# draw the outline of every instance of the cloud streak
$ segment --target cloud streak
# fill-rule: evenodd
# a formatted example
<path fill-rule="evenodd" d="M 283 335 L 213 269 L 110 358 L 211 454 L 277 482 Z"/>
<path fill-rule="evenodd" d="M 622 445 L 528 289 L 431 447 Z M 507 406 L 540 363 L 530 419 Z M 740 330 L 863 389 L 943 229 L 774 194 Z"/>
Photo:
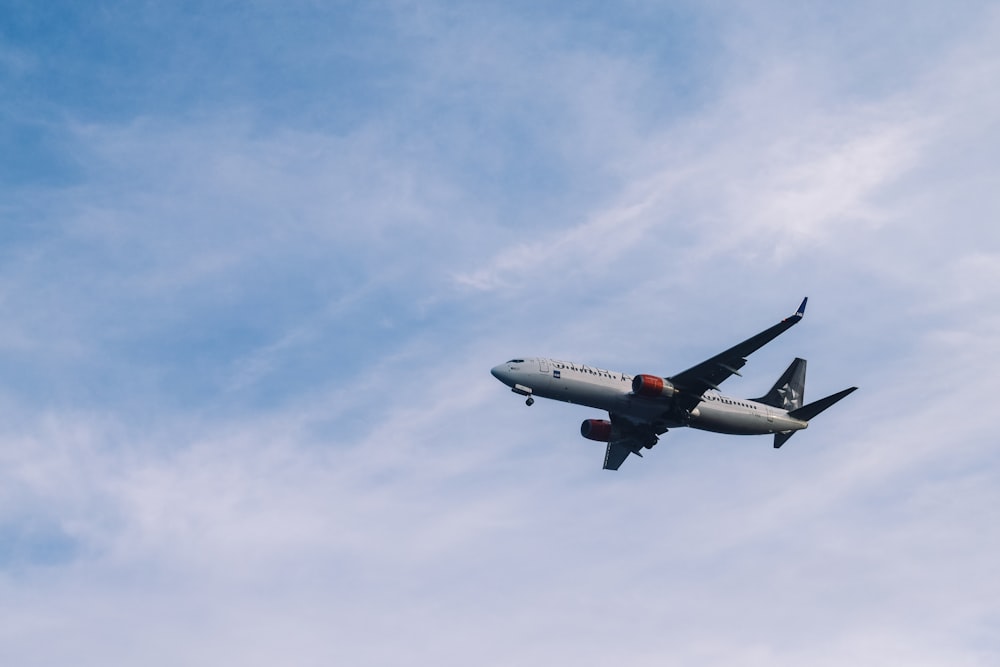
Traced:
<path fill-rule="evenodd" d="M 159 18 L 186 35 L 175 67 L 148 59 L 122 82 L 155 68 L 173 91 L 202 91 L 159 106 L 151 88 L 114 112 L 37 85 L 35 98 L 57 106 L 61 152 L 76 164 L 72 180 L 4 181 L 5 248 L 0 256 L 0 377 L 0 660 L 12 664 L 268 664 L 511 663 L 638 664 L 992 664 L 1000 651 L 996 638 L 997 465 L 991 416 L 969 402 L 1000 391 L 991 365 L 998 326 L 994 216 L 997 13 L 981 4 L 938 25 L 929 9 L 907 11 L 900 41 L 882 42 L 884 20 L 855 5 L 828 16 L 748 4 L 731 16 L 712 9 L 628 7 L 612 18 L 591 7 L 557 14 L 540 9 L 473 11 L 403 3 L 335 14 L 367 29 L 353 37 L 327 13 L 296 6 L 292 18 L 263 4 L 235 24 L 167 13 Z M 776 453 L 766 441 L 673 431 L 644 460 L 613 477 L 599 470 L 601 449 L 575 435 L 586 410 L 558 403 L 525 407 L 488 376 L 488 368 L 513 354 L 549 354 L 634 372 L 676 372 L 779 317 L 805 293 L 813 299 L 804 324 L 758 354 L 728 390 L 758 395 L 795 354 L 809 357 L 812 397 L 857 383 L 862 389 Z M 23 40 L 1 51 L 41 59 L 41 45 Z M 10 100 L 3 113 L 23 120 L 39 107 Z M 253 74 L 233 54 L 261 63 L 280 46 L 272 67 Z M 217 95 L 198 83 L 233 64 Z M 275 16 L 267 50 L 254 40 Z M 309 112 L 335 100 L 330 119 Z M 829 32 L 826 19 L 857 30 Z M 204 34 L 226 37 L 214 51 Z"/>

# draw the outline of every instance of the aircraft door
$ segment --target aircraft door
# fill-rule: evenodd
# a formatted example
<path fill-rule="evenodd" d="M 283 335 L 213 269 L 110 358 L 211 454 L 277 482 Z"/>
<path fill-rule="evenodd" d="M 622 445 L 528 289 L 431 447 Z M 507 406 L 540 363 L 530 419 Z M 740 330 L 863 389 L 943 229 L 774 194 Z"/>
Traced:
<path fill-rule="evenodd" d="M 539 372 L 544 373 L 549 373 L 549 365 L 547 359 L 538 359 L 539 367 Z"/>
<path fill-rule="evenodd" d="M 766 409 L 767 420 L 769 423 L 773 423 L 774 419 L 774 414 L 772 408 L 768 406 Z"/>

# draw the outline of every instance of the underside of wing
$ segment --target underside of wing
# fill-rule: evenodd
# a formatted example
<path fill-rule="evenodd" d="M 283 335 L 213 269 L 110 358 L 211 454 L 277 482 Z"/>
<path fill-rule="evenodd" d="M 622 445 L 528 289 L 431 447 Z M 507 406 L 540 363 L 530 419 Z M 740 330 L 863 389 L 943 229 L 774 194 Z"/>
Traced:
<path fill-rule="evenodd" d="M 609 470 L 617 470 L 630 454 L 642 457 L 641 450 L 650 448 L 658 442 L 658 433 L 652 425 L 633 422 L 615 414 L 610 415 L 612 425 L 611 436 L 607 446 L 603 468 Z"/>
<path fill-rule="evenodd" d="M 796 313 L 775 325 L 711 358 L 669 378 L 670 382 L 682 392 L 681 401 L 691 402 L 689 409 L 695 406 L 703 393 L 709 389 L 717 389 L 721 383 L 733 375 L 739 375 L 739 371 L 747 362 L 748 356 L 799 322 L 802 318 L 808 298 L 804 299 Z"/>
<path fill-rule="evenodd" d="M 607 446 L 603 469 L 610 470 L 618 470 L 621 465 L 633 451 L 629 441 L 619 440 L 617 441 L 609 441 Z"/>

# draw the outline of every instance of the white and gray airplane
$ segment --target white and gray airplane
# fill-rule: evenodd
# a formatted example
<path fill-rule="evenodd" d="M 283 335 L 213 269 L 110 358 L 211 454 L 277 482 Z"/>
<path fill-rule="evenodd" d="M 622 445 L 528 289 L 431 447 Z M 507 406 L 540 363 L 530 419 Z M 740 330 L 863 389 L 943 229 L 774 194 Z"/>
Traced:
<path fill-rule="evenodd" d="M 794 314 L 762 332 L 678 374 L 668 377 L 645 374 L 632 376 L 576 363 L 544 358 L 516 358 L 492 368 L 491 373 L 516 393 L 527 397 L 526 404 L 531 406 L 536 396 L 587 406 L 608 412 L 610 419 L 586 419 L 581 426 L 581 435 L 588 439 L 607 443 L 603 468 L 616 471 L 631 453 L 642 456 L 641 450 L 653 447 L 668 429 L 686 426 L 707 431 L 737 435 L 774 434 L 774 448 L 780 448 L 796 431 L 806 429 L 810 420 L 857 389 L 852 387 L 803 406 L 806 360 L 797 357 L 766 395 L 753 399 L 732 398 L 719 393 L 719 385 L 744 366 L 748 356 L 800 321 L 805 311 L 807 297 Z"/>

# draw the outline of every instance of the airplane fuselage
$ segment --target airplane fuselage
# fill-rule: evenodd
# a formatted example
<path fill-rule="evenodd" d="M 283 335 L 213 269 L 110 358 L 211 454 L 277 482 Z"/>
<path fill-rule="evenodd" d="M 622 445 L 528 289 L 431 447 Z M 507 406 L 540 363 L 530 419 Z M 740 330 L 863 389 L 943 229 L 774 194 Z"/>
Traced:
<path fill-rule="evenodd" d="M 621 416 L 633 421 L 651 424 L 660 432 L 673 428 L 685 426 L 706 431 L 738 435 L 768 434 L 800 430 L 807 427 L 807 422 L 789 416 L 786 410 L 746 399 L 726 396 L 711 390 L 704 393 L 695 407 L 689 411 L 672 410 L 672 400 L 661 397 L 648 397 L 633 392 L 633 375 L 575 363 L 545 358 L 524 358 L 512 360 L 494 367 L 491 373 L 515 392 L 530 397 L 540 397 L 587 406 Z"/>

